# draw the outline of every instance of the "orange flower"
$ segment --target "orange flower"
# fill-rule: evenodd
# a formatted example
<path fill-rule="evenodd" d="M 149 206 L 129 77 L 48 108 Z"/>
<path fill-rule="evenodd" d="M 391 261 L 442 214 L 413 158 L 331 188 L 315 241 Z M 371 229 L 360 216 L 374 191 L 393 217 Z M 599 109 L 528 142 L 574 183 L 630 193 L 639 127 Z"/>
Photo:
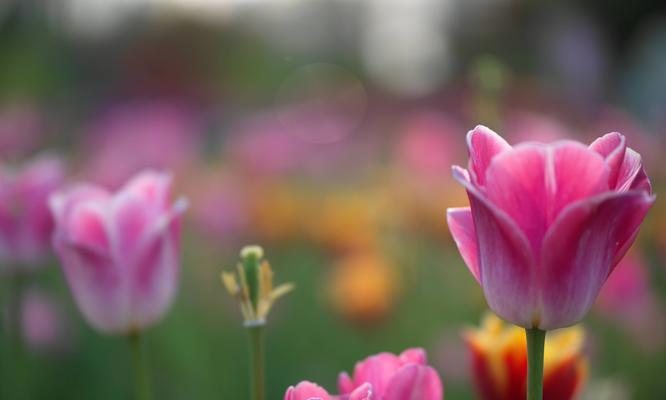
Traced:
<path fill-rule="evenodd" d="M 311 234 L 314 240 L 331 250 L 338 253 L 345 253 L 373 247 L 377 240 L 377 228 L 378 214 L 382 212 L 377 209 L 379 201 L 374 193 L 370 191 L 360 192 L 346 192 L 328 193 L 323 196 L 317 204 L 317 223 L 312 225 Z"/>
<path fill-rule="evenodd" d="M 394 269 L 390 266 L 388 262 L 374 251 L 361 252 L 346 256 L 335 264 L 331 273 L 329 292 L 333 306 L 341 315 L 351 321 L 365 325 L 372 324 L 382 320 L 392 309 L 398 288 Z"/>
<path fill-rule="evenodd" d="M 526 353 L 526 342 L 524 329 L 504 323 L 496 315 L 488 313 L 484 318 L 479 329 L 469 329 L 463 334 L 472 354 L 472 369 L 474 381 L 481 399 L 486 400 L 511 400 L 524 399 L 526 395 L 527 360 Z M 574 399 L 581 390 L 587 375 L 588 362 L 582 351 L 585 333 L 579 325 L 547 333 L 545 345 L 543 400 L 565 400 Z"/>

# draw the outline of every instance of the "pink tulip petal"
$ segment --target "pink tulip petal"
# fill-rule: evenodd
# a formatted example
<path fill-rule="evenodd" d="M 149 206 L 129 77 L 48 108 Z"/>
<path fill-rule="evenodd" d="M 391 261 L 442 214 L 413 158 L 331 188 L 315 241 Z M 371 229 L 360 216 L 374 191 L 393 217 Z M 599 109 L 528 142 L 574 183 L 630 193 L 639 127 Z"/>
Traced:
<path fill-rule="evenodd" d="M 106 218 L 103 210 L 96 202 L 82 203 L 72 209 L 69 214 L 70 214 L 63 227 L 68 240 L 81 246 L 96 250 L 101 253 L 107 252 L 109 242 Z"/>
<path fill-rule="evenodd" d="M 632 191 L 621 193 L 608 193 L 575 203 L 565 210 L 548 232 L 545 239 L 541 257 L 543 268 L 541 272 L 542 300 L 542 316 L 538 327 L 545 330 L 563 327 L 578 322 L 590 308 L 603 284 L 623 253 L 627 250 L 637 233 L 638 229 L 655 198 L 644 192 Z"/>
<path fill-rule="evenodd" d="M 427 355 L 424 349 L 420 348 L 411 348 L 402 352 L 399 356 L 400 360 L 404 363 L 412 363 L 422 365 L 427 365 Z"/>
<path fill-rule="evenodd" d="M 337 383 L 338 391 L 342 394 L 349 394 L 354 390 L 355 386 L 353 381 L 347 372 L 343 372 L 339 374 Z"/>
<path fill-rule="evenodd" d="M 99 331 L 110 334 L 117 333 L 126 333 L 125 328 L 127 324 L 129 303 L 127 284 L 107 254 L 100 254 L 91 249 L 67 242 L 63 237 L 56 234 L 55 245 L 56 250 L 60 257 L 64 273 L 69 283 L 71 290 L 84 317 Z"/>
<path fill-rule="evenodd" d="M 625 156 L 626 148 L 626 141 L 624 136 L 617 132 L 611 132 L 595 140 L 595 141 L 588 147 L 600 154 L 605 160 L 609 168 L 609 188 L 613 189 L 617 186 L 617 182 L 621 167 Z"/>
<path fill-rule="evenodd" d="M 178 254 L 180 238 L 180 218 L 187 206 L 186 202 L 182 199 L 177 202 L 169 213 L 156 221 L 154 226 L 149 228 L 138 247 L 137 264 L 133 267 L 132 292 L 132 299 L 143 299 L 143 301 L 135 301 L 132 310 L 134 324 L 138 327 L 147 326 L 158 320 L 167 309 L 176 294 L 180 264 Z"/>
<path fill-rule="evenodd" d="M 125 191 L 117 194 L 112 200 L 110 215 L 111 225 L 110 229 L 111 233 L 111 244 L 112 250 L 118 260 L 125 260 L 123 263 L 125 268 L 128 268 L 137 258 L 141 248 L 140 244 L 150 228 L 152 222 L 159 218 L 160 210 L 156 209 L 145 202 L 145 200 L 133 192 Z"/>
<path fill-rule="evenodd" d="M 534 273 L 534 258 L 528 241 L 522 232 L 504 211 L 500 210 L 486 199 L 472 184 L 466 171 L 459 167 L 453 167 L 453 176 L 467 189 L 478 239 L 479 251 L 479 269 L 482 287 L 487 301 L 491 309 L 501 317 L 515 324 L 522 326 L 530 326 L 533 319 L 532 311 L 537 302 L 537 289 L 534 285 L 535 278 Z"/>
<path fill-rule="evenodd" d="M 485 175 L 486 171 L 490 164 L 492 159 L 497 155 L 507 150 L 511 149 L 511 146 L 500 136 L 489 128 L 479 125 L 467 133 L 467 143 L 470 155 L 469 169 L 471 173 L 472 179 L 477 185 L 484 185 L 486 181 Z"/>
<path fill-rule="evenodd" d="M 465 263 L 476 280 L 480 283 L 481 281 L 478 263 L 478 250 L 476 233 L 471 209 L 469 207 L 465 208 L 449 208 L 447 211 L 447 223 L 453 238 L 462 257 Z"/>
<path fill-rule="evenodd" d="M 318 385 L 308 381 L 304 381 L 299 383 L 296 387 L 292 386 L 288 388 L 286 394 L 285 392 L 284 400 L 329 400 L 330 396 L 327 391 Z"/>
<path fill-rule="evenodd" d="M 56 222 L 61 225 L 74 207 L 82 203 L 93 202 L 102 206 L 108 200 L 109 196 L 108 192 L 94 185 L 77 185 L 63 191 L 56 192 L 49 197 L 49 206 Z"/>
<path fill-rule="evenodd" d="M 172 181 L 171 174 L 147 170 L 140 173 L 123 186 L 120 192 L 129 192 L 134 193 L 143 198 L 148 204 L 157 204 L 163 209 L 167 208 Z"/>
<path fill-rule="evenodd" d="M 486 195 L 492 203 L 506 212 L 525 234 L 529 240 L 534 254 L 539 254 L 543 238 L 549 226 L 565 206 L 577 200 L 604 192 L 608 187 L 608 167 L 601 156 L 579 143 L 564 141 L 553 145 L 529 144 L 520 145 L 495 157 L 486 174 Z"/>
<path fill-rule="evenodd" d="M 349 396 L 347 400 L 371 400 L 374 398 L 373 393 L 372 385 L 368 383 L 362 385 L 353 391 Z"/>
<path fill-rule="evenodd" d="M 437 372 L 431 367 L 413 364 L 404 367 L 393 376 L 388 384 L 382 400 L 441 400 L 443 397 L 443 388 Z"/>
<path fill-rule="evenodd" d="M 643 168 L 641 156 L 637 152 L 630 148 L 627 148 L 618 176 L 616 190 L 621 192 L 634 189 L 647 191 L 648 193 L 652 193 L 652 188 L 648 178 Z"/>
<path fill-rule="evenodd" d="M 634 190 L 643 191 L 652 194 L 653 192 L 651 183 L 642 165 L 639 171 L 634 178 L 629 190 Z"/>
<path fill-rule="evenodd" d="M 358 387 L 365 383 L 370 383 L 377 395 L 381 397 L 385 390 L 385 387 L 391 376 L 402 367 L 402 362 L 396 355 L 389 353 L 379 353 L 379 354 L 371 356 L 356 364 L 354 372 L 354 387 Z"/>

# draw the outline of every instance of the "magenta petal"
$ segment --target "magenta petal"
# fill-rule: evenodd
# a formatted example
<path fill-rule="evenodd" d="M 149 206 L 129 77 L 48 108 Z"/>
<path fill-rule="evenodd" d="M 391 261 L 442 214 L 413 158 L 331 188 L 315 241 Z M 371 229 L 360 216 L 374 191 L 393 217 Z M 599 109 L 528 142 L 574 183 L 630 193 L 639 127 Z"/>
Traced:
<path fill-rule="evenodd" d="M 153 171 L 143 171 L 129 181 L 121 190 L 121 192 L 130 192 L 142 198 L 148 203 L 156 205 L 163 209 L 167 207 L 170 193 L 172 178 L 171 174 Z"/>
<path fill-rule="evenodd" d="M 354 383 L 351 378 L 346 372 L 343 372 L 339 374 L 338 381 L 337 380 L 338 391 L 342 394 L 347 394 L 351 393 L 354 389 L 355 387 Z"/>
<path fill-rule="evenodd" d="M 579 321 L 593 304 L 601 287 L 621 256 L 629 247 L 635 238 L 640 224 L 654 201 L 654 197 L 644 192 L 632 191 L 630 192 L 605 194 L 581 201 L 566 209 L 547 233 L 544 243 L 541 259 L 543 269 L 541 273 L 542 313 L 538 328 L 548 330 L 571 325 Z"/>
<path fill-rule="evenodd" d="M 616 190 L 621 192 L 635 189 L 636 190 L 642 190 L 652 194 L 651 185 L 642 165 L 642 161 L 641 157 L 637 152 L 630 148 L 627 148 L 621 168 L 618 176 Z"/>
<path fill-rule="evenodd" d="M 284 396 L 284 400 L 308 400 L 312 399 L 323 400 L 329 400 L 330 396 L 327 391 L 318 385 L 308 381 L 304 381 L 299 383 L 296 387 L 292 386 L 288 388 Z"/>
<path fill-rule="evenodd" d="M 441 400 L 443 397 L 443 387 L 440 379 L 436 371 L 430 367 L 413 364 L 404 367 L 393 376 L 388 384 L 382 400 Z"/>
<path fill-rule="evenodd" d="M 626 146 L 626 141 L 624 136 L 617 132 L 611 132 L 595 140 L 589 147 L 591 149 L 600 154 L 605 160 L 609 168 L 609 188 L 614 189 L 616 186 L 619 173 L 625 156 Z"/>
<path fill-rule="evenodd" d="M 493 131 L 485 126 L 479 125 L 467 133 L 467 143 L 470 155 L 469 168 L 474 182 L 479 185 L 483 185 L 486 181 L 485 176 L 486 171 L 492 160 L 496 155 L 511 148 L 511 147 L 503 138 Z"/>
<path fill-rule="evenodd" d="M 371 400 L 374 398 L 373 393 L 372 385 L 368 383 L 365 383 L 353 391 L 349 396 L 347 400 Z"/>
<path fill-rule="evenodd" d="M 157 221 L 156 226 L 152 227 L 142 239 L 138 250 L 137 261 L 133 268 L 132 290 L 133 306 L 132 313 L 133 323 L 138 327 L 148 326 L 160 318 L 169 307 L 176 293 L 180 266 L 179 259 L 179 234 L 180 216 L 185 210 L 187 204 L 183 201 L 178 201 L 170 213 Z"/>
<path fill-rule="evenodd" d="M 366 383 L 370 383 L 378 396 L 381 396 L 385 391 L 386 385 L 390 378 L 397 370 L 401 368 L 403 363 L 396 355 L 389 353 L 382 353 L 368 357 L 362 361 L 356 364 L 354 372 L 354 388 Z"/>
<path fill-rule="evenodd" d="M 130 192 L 121 192 L 113 198 L 110 213 L 111 224 L 110 228 L 112 240 L 111 245 L 113 251 L 118 260 L 122 260 L 122 265 L 128 268 L 136 259 L 141 248 L 140 244 L 150 228 L 152 222 L 158 219 L 160 215 L 160 210 L 147 204 L 143 199 L 134 193 Z"/>
<path fill-rule="evenodd" d="M 85 202 L 76 206 L 71 210 L 70 215 L 63 227 L 64 233 L 69 241 L 91 249 L 95 249 L 100 252 L 107 252 L 109 241 L 106 217 L 102 208 L 96 202 Z"/>
<path fill-rule="evenodd" d="M 521 145 L 496 157 L 486 173 L 486 195 L 491 202 L 510 216 L 522 230 L 530 242 L 534 255 L 539 253 L 543 238 L 548 228 L 564 207 L 577 200 L 601 193 L 608 189 L 608 167 L 600 155 L 577 142 L 564 141 L 552 145 L 528 144 Z"/>
<path fill-rule="evenodd" d="M 420 348 L 411 348 L 402 352 L 399 356 L 400 360 L 404 363 L 412 363 L 422 365 L 427 365 L 427 355 L 424 349 Z"/>
<path fill-rule="evenodd" d="M 531 328 L 537 299 L 537 289 L 534 285 L 534 257 L 527 239 L 514 222 L 502 211 L 489 202 L 470 182 L 465 170 L 458 167 L 453 167 L 453 175 L 467 190 L 470 201 L 479 247 L 479 269 L 482 287 L 490 308 L 501 317 L 517 325 Z"/>
<path fill-rule="evenodd" d="M 99 331 L 110 334 L 119 333 L 125 333 L 128 322 L 129 299 L 126 280 L 115 266 L 109 256 L 75 244 L 69 243 L 60 235 L 56 234 L 55 247 L 61 259 L 63 270 L 77 304 L 87 321 Z"/>
<path fill-rule="evenodd" d="M 477 241 L 473 218 L 471 210 L 468 206 L 467 208 L 449 208 L 447 211 L 447 221 L 449 229 L 460 253 L 467 266 L 477 282 L 481 282 L 478 263 L 478 252 Z"/>
<path fill-rule="evenodd" d="M 102 207 L 109 198 L 108 192 L 94 185 L 78 185 L 67 190 L 54 193 L 49 198 L 49 206 L 57 224 L 62 224 L 68 216 L 72 209 L 82 203 L 88 203 L 92 202 Z"/>
<path fill-rule="evenodd" d="M 643 191 L 647 193 L 652 194 L 652 186 L 650 181 L 642 165 L 639 171 L 634 178 L 629 190 L 634 190 Z"/>

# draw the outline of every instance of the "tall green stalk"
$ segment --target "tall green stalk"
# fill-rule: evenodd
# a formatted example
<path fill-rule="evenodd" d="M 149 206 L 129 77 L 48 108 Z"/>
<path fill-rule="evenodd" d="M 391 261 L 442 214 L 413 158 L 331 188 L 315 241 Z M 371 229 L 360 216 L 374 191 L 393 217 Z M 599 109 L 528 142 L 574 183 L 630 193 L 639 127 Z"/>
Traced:
<path fill-rule="evenodd" d="M 152 400 L 152 393 L 148 367 L 144 353 L 140 335 L 137 331 L 129 334 L 128 338 L 130 347 L 134 377 L 135 400 Z"/>
<path fill-rule="evenodd" d="M 527 400 L 542 400 L 543 392 L 543 376 L 544 354 L 544 348 L 546 331 L 540 330 L 536 328 L 526 329 L 527 349 L 528 366 L 527 383 Z"/>
<path fill-rule="evenodd" d="M 263 324 L 259 324 L 254 326 L 248 326 L 247 328 L 249 336 L 249 357 L 250 379 L 250 384 L 251 400 L 265 400 L 265 371 L 264 367 L 265 359 L 265 351 L 264 328 Z"/>

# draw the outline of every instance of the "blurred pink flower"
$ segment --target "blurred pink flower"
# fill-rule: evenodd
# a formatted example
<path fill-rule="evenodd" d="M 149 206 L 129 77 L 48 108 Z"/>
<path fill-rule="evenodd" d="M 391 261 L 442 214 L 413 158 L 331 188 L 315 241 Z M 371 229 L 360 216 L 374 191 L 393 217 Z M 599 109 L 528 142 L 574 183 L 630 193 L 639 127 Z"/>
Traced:
<path fill-rule="evenodd" d="M 507 132 L 511 132 L 510 140 L 514 142 L 535 141 L 543 143 L 548 143 L 563 139 L 571 135 L 572 130 L 558 121 L 541 114 L 526 112 L 514 112 L 508 117 L 504 126 Z"/>
<path fill-rule="evenodd" d="M 92 185 L 81 185 L 52 195 L 50 202 L 56 225 L 54 244 L 61 261 L 65 275 L 77 304 L 84 316 L 92 326 L 104 333 L 128 333 L 147 327 L 161 318 L 172 302 L 177 288 L 179 268 L 181 215 L 187 206 L 186 200 L 182 198 L 170 204 L 171 175 L 146 171 L 137 175 L 114 194 Z"/>
<path fill-rule="evenodd" d="M 0 156 L 5 157 L 12 157 L 24 155 L 35 147 L 43 132 L 44 124 L 42 116 L 35 108 L 25 105 L 14 105 L 0 110 Z"/>
<path fill-rule="evenodd" d="M 608 316 L 618 316 L 618 314 L 631 317 L 631 315 L 642 310 L 644 305 L 649 302 L 650 292 L 644 265 L 637 255 L 631 252 L 619 263 L 614 272 L 608 279 L 600 293 L 597 304 L 601 311 Z"/>
<path fill-rule="evenodd" d="M 39 267 L 41 261 L 51 253 L 51 236 L 53 229 L 53 220 L 48 208 L 48 198 L 50 194 L 61 186 L 64 180 L 64 168 L 60 160 L 52 156 L 42 155 L 26 163 L 17 169 L 12 169 L 4 165 L 0 173 L 0 269 L 33 269 Z"/>
<path fill-rule="evenodd" d="M 645 264 L 636 252 L 630 252 L 618 265 L 613 273 L 608 279 L 600 293 L 596 304 L 597 310 L 607 318 L 616 321 L 638 337 L 637 343 L 644 347 L 655 349 L 663 345 L 666 337 L 666 321 L 663 316 L 663 311 L 659 305 L 659 301 L 650 287 Z"/>
<path fill-rule="evenodd" d="M 371 386 L 368 384 L 363 385 L 356 389 L 349 396 L 332 396 L 324 389 L 316 384 L 306 381 L 304 381 L 295 386 L 288 387 L 283 400 L 367 400 L 377 399 L 373 394 Z"/>
<path fill-rule="evenodd" d="M 243 191 L 243 187 L 234 179 L 230 176 L 226 176 L 223 172 L 216 171 L 209 176 L 198 173 L 193 177 L 192 198 L 192 213 L 193 221 L 203 233 L 217 243 L 236 239 L 244 233 L 248 227 L 248 207 Z"/>
<path fill-rule="evenodd" d="M 83 147 L 86 155 L 84 168 L 86 177 L 107 187 L 117 188 L 130 177 L 139 171 L 146 168 L 166 169 L 178 171 L 190 164 L 195 158 L 202 139 L 193 115 L 185 108 L 169 103 L 150 103 L 140 104 L 130 103 L 113 108 L 95 122 L 89 131 Z"/>
<path fill-rule="evenodd" d="M 625 137 L 618 133 L 610 133 L 594 141 L 589 147 L 575 141 L 561 141 L 551 144 L 525 143 L 512 147 L 498 135 L 486 127 L 478 126 L 467 135 L 470 154 L 469 171 L 457 166 L 453 170 L 454 176 L 467 190 L 472 208 L 454 208 L 448 210 L 448 225 L 465 262 L 482 287 L 490 308 L 501 317 L 519 326 L 547 330 L 569 326 L 581 320 L 592 305 L 606 279 L 635 240 L 641 223 L 654 201 L 649 180 L 642 166 L 640 155 L 626 146 Z"/>
<path fill-rule="evenodd" d="M 324 118 L 320 115 L 297 114 L 298 118 L 291 116 L 292 125 L 285 126 L 278 115 L 283 111 L 279 110 L 273 113 L 260 114 L 244 121 L 234 128 L 228 147 L 230 157 L 245 170 L 254 174 L 272 176 L 296 171 L 302 173 L 319 173 L 333 167 L 339 168 L 343 165 L 348 166 L 357 154 L 365 150 L 363 144 L 351 137 L 331 142 L 326 141 L 308 140 L 309 136 L 317 137 L 321 129 L 329 129 L 336 119 L 336 115 L 333 111 Z"/>
<path fill-rule="evenodd" d="M 458 142 L 455 137 L 460 130 L 456 123 L 442 114 L 424 111 L 410 116 L 405 123 L 403 134 L 398 143 L 398 157 L 402 164 L 406 167 L 417 177 L 442 179 L 445 174 L 448 178 L 449 167 L 461 150 L 457 146 Z"/>
<path fill-rule="evenodd" d="M 340 374 L 338 381 L 338 388 L 341 394 L 351 394 L 363 385 L 370 384 L 372 388 L 373 400 L 406 400 L 410 399 L 431 400 L 441 400 L 443 396 L 443 386 L 437 372 L 431 367 L 427 365 L 426 353 L 423 349 L 413 348 L 405 351 L 399 355 L 388 353 L 382 353 L 371 356 L 356 364 L 354 371 L 353 378 L 346 373 Z"/>
<path fill-rule="evenodd" d="M 64 320 L 64 315 L 57 302 L 53 297 L 35 289 L 31 289 L 24 294 L 22 305 L 22 332 L 27 344 L 33 351 L 42 352 L 55 352 L 60 351 L 67 347 L 69 336 L 67 328 L 68 322 Z"/>

